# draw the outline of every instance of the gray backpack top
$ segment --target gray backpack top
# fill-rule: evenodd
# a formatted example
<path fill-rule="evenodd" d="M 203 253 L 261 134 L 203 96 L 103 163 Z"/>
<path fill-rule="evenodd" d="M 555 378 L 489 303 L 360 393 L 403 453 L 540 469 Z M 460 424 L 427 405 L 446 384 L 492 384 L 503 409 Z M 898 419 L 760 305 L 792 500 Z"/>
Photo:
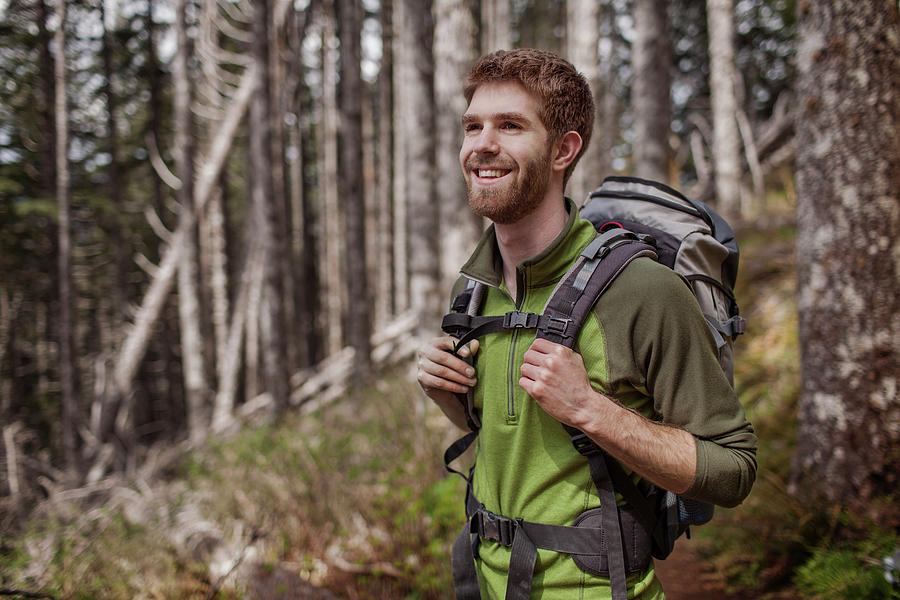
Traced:
<path fill-rule="evenodd" d="M 658 182 L 629 177 L 607 177 L 596 191 L 591 193 L 580 215 L 589 220 L 601 231 L 610 224 L 617 224 L 638 234 L 650 234 L 654 239 L 659 261 L 684 276 L 690 283 L 719 348 L 719 362 L 733 384 L 733 339 L 745 331 L 746 324 L 740 313 L 733 291 L 738 270 L 739 252 L 733 229 L 724 219 L 708 206 Z"/>

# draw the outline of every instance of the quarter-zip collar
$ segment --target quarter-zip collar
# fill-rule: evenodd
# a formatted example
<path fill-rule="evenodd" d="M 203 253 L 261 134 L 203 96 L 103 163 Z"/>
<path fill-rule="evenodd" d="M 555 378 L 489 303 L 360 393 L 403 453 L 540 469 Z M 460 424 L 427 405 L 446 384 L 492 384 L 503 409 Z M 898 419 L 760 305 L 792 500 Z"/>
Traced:
<path fill-rule="evenodd" d="M 577 208 L 572 200 L 567 197 L 565 199 L 568 218 L 561 232 L 549 246 L 536 255 L 519 263 L 516 268 L 518 286 L 525 284 L 530 287 L 537 287 L 558 281 L 566 272 L 580 252 L 596 236 L 596 231 L 589 221 L 579 218 Z M 503 280 L 502 261 L 493 224 L 491 224 L 482 236 L 472 255 L 460 270 L 462 275 L 496 288 L 501 288 Z M 528 277 L 523 277 L 527 271 Z"/>

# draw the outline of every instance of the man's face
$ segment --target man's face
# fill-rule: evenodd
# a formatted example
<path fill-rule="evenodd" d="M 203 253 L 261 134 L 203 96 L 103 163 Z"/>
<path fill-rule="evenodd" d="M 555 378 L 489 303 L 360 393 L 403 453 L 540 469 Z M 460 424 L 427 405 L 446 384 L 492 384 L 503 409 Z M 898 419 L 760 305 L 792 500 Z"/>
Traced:
<path fill-rule="evenodd" d="M 549 185 L 551 170 L 551 150 L 548 133 L 538 115 L 539 101 L 517 82 L 484 83 L 477 88 L 462 121 L 464 137 L 460 153 L 460 161 L 467 186 L 469 203 L 475 213 L 499 224 L 513 223 L 534 211 L 544 198 Z"/>

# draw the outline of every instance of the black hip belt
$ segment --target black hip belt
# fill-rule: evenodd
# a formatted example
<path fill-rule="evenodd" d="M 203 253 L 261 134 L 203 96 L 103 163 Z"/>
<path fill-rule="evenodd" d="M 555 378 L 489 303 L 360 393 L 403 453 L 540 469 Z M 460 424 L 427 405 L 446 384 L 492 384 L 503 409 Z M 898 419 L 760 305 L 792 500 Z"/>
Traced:
<path fill-rule="evenodd" d="M 606 577 L 610 577 L 610 536 L 602 525 L 602 508 L 595 508 L 582 513 L 571 526 L 531 522 L 518 518 L 511 518 L 488 511 L 470 492 L 467 502 L 468 522 L 454 545 L 452 558 L 454 582 L 458 599 L 475 599 L 480 597 L 474 560 L 481 540 L 495 542 L 511 548 L 506 600 L 527 600 L 530 596 L 533 573 L 538 548 L 569 554 L 581 569 L 592 574 Z M 650 564 L 652 543 L 650 534 L 627 505 L 618 509 L 621 532 L 614 532 L 622 540 L 625 573 L 629 575 L 646 571 Z"/>

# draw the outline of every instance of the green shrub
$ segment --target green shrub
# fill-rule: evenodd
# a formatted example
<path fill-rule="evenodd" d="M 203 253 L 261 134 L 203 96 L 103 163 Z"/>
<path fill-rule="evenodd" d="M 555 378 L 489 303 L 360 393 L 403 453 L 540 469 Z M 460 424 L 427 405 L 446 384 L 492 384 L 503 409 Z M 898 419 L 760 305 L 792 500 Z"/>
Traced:
<path fill-rule="evenodd" d="M 883 570 L 877 562 L 860 557 L 858 553 L 851 550 L 840 550 L 821 548 L 815 551 L 809 561 L 797 570 L 795 580 L 798 590 L 803 593 L 804 597 L 819 600 L 890 600 L 900 598 L 900 593 L 885 579 Z"/>

